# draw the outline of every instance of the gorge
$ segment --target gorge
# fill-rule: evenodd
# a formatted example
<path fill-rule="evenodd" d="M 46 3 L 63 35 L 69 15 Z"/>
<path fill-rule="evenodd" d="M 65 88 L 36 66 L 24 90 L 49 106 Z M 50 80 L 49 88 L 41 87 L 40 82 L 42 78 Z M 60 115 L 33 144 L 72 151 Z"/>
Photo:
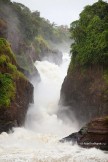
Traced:
<path fill-rule="evenodd" d="M 0 0 L 0 134 L 0 162 L 80 162 L 107 162 L 108 160 L 108 87 L 108 16 L 108 3 L 100 0 L 92 5 L 86 6 L 80 15 L 79 20 L 72 22 L 70 29 L 66 26 L 57 26 L 49 21 L 41 17 L 39 11 L 30 11 L 29 8 L 20 3 L 12 2 L 9 0 Z M 69 55 L 69 50 L 71 47 L 71 52 Z"/>
<path fill-rule="evenodd" d="M 62 82 L 66 74 L 66 70 L 69 62 L 69 58 L 67 54 L 64 54 L 63 64 L 59 68 L 59 66 L 49 62 L 48 61 L 38 62 L 35 63 L 41 77 L 41 81 L 38 85 L 34 86 L 34 104 L 31 104 L 28 111 L 24 127 L 17 128 L 13 128 L 13 133 L 11 132 L 8 134 L 4 132 L 0 135 L 0 162 L 6 162 L 21 161 L 26 162 L 24 161 L 35 162 L 52 162 L 50 161 L 59 162 L 65 162 L 69 161 L 71 162 L 75 161 L 77 162 L 82 161 L 87 161 L 91 162 L 98 161 L 105 161 L 107 162 L 108 156 L 106 152 L 103 152 L 94 148 L 90 149 L 85 149 L 81 148 L 77 145 L 72 145 L 72 143 L 63 143 L 57 142 L 62 138 L 73 132 L 79 130 L 77 122 L 75 118 L 73 123 L 70 121 L 65 122 L 57 117 L 57 112 L 58 108 L 57 104 L 59 99 L 59 93 Z"/>

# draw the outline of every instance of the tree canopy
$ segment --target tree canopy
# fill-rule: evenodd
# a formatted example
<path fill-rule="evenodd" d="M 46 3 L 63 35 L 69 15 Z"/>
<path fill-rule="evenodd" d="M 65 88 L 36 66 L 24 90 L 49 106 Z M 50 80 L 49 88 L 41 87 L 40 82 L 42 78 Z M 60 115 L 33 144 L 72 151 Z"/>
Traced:
<path fill-rule="evenodd" d="M 64 44 L 69 41 L 70 44 L 69 34 L 69 30 L 67 26 L 57 26 L 44 18 L 41 17 L 39 11 L 30 11 L 30 9 L 24 5 L 20 3 L 12 2 L 9 0 L 0 0 L 0 37 L 2 38 L 6 38 L 11 44 L 12 49 L 16 55 L 17 61 L 20 66 L 26 70 L 32 71 L 33 68 L 31 68 L 34 61 L 38 58 L 40 58 L 39 55 L 42 55 L 42 51 L 49 48 L 50 49 L 56 48 L 57 45 L 61 45 L 63 42 Z"/>
<path fill-rule="evenodd" d="M 71 34 L 71 38 L 74 39 L 74 43 L 71 45 L 72 61 L 71 63 L 76 65 L 87 66 L 97 64 L 104 65 L 108 65 L 108 3 L 101 0 L 100 0 L 97 2 L 90 6 L 91 5 L 86 6 L 82 12 L 81 12 L 79 20 L 73 22 L 72 21 L 70 30 Z"/>

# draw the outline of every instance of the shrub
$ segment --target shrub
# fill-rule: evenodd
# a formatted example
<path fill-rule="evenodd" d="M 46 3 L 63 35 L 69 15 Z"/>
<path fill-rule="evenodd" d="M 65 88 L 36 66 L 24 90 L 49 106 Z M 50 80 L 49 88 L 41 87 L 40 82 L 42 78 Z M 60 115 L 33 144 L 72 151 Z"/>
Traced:
<path fill-rule="evenodd" d="M 6 63 L 10 61 L 9 57 L 3 54 L 3 55 L 0 56 L 0 65 L 4 65 L 2 64 Z"/>
<path fill-rule="evenodd" d="M 8 74 L 4 74 L 0 73 L 0 106 L 4 106 L 9 107 L 10 104 L 12 99 L 15 97 L 15 92 L 16 88 L 15 90 L 15 85 L 14 81 L 13 81 L 11 76 Z"/>
<path fill-rule="evenodd" d="M 4 38 L 0 38 L 0 54 L 4 54 L 7 55 L 10 59 L 10 61 L 16 63 L 15 55 L 13 53 L 10 47 L 10 45 Z"/>
<path fill-rule="evenodd" d="M 71 63 L 87 67 L 93 65 L 108 65 L 108 11 L 108 3 L 101 0 L 100 0 L 96 3 L 95 3 L 91 6 L 86 6 L 84 10 L 81 12 L 79 20 L 72 23 L 71 26 L 70 30 L 72 39 L 74 39 L 74 42 L 71 47 L 72 56 L 72 60 L 73 60 Z"/>

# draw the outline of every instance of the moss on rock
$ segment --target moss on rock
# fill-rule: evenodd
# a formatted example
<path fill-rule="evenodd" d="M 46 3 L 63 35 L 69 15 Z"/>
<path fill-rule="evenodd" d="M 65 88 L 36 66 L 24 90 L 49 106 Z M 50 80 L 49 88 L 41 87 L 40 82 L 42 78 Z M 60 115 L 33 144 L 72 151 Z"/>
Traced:
<path fill-rule="evenodd" d="M 20 126 L 24 123 L 26 114 L 29 104 L 29 103 L 33 102 L 33 87 L 31 83 L 29 82 L 25 76 L 21 71 L 21 70 L 24 71 L 18 65 L 16 61 L 16 59 L 13 52 L 11 51 L 11 47 L 10 45 L 6 40 L 1 38 L 0 41 L 0 133 L 4 131 L 8 132 L 11 128 L 16 126 Z"/>
<path fill-rule="evenodd" d="M 11 49 L 10 44 L 5 40 L 7 39 L 1 38 L 0 39 L 0 55 L 4 54 L 9 57 L 11 62 L 14 64 L 16 64 L 16 61 L 15 56 Z"/>
<path fill-rule="evenodd" d="M 17 69 L 17 65 L 15 57 L 12 51 L 11 50 L 10 45 L 5 39 L 1 38 L 0 41 L 0 107 L 3 106 L 9 107 L 9 106 L 11 102 L 11 100 L 13 100 L 15 96 L 16 90 L 15 79 L 22 78 L 26 79 L 26 77 Z"/>
<path fill-rule="evenodd" d="M 0 106 L 4 106 L 9 107 L 10 104 L 12 99 L 15 97 L 15 88 L 16 90 L 15 84 L 12 78 L 9 74 L 2 74 L 1 72 L 0 77 Z"/>

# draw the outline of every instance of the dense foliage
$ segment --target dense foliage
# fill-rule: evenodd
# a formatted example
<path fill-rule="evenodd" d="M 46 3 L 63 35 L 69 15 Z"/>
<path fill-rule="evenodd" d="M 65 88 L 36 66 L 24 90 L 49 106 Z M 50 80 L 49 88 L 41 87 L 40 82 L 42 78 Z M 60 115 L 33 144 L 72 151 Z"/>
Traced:
<path fill-rule="evenodd" d="M 15 58 L 15 56 L 11 50 L 10 45 L 6 40 L 2 38 L 1 40 L 0 38 L 0 107 L 4 106 L 9 107 L 9 106 L 11 102 L 14 98 L 15 97 L 16 89 L 15 80 L 21 78 L 26 79 L 24 75 L 17 69 L 17 64 Z"/>
<path fill-rule="evenodd" d="M 15 88 L 14 81 L 13 81 L 11 76 L 8 74 L 1 74 L 0 72 L 0 106 L 6 106 L 6 107 L 10 105 L 11 100 L 14 98 L 15 94 Z"/>
<path fill-rule="evenodd" d="M 22 4 L 13 2 L 13 3 L 9 0 L 0 0 L 0 37 L 4 37 L 5 38 L 11 43 L 12 49 L 16 55 L 17 60 L 18 64 L 26 70 L 30 72 L 32 71 L 33 67 L 33 62 L 41 55 L 41 51 L 49 49 L 51 49 L 57 45 L 69 41 L 69 34 L 68 27 L 66 26 L 57 26 L 49 21 L 45 19 L 40 16 L 40 12 L 36 11 L 32 12 L 27 7 Z"/>
<path fill-rule="evenodd" d="M 72 22 L 70 30 L 72 39 L 74 39 L 74 43 L 71 46 L 72 58 L 70 66 L 76 65 L 85 66 L 90 66 L 95 64 L 100 65 L 108 65 L 108 3 L 101 0 L 100 0 L 96 3 L 95 3 L 91 6 L 86 6 L 84 10 L 81 12 L 79 20 Z"/>
<path fill-rule="evenodd" d="M 2 38 L 0 38 L 0 54 L 4 55 L 3 54 L 6 54 L 5 58 L 7 58 L 8 57 L 10 61 L 16 64 L 16 59 L 15 59 L 15 55 L 13 54 L 12 50 L 11 51 L 10 44 L 5 39 Z M 8 56 L 9 56 L 9 57 Z"/>

